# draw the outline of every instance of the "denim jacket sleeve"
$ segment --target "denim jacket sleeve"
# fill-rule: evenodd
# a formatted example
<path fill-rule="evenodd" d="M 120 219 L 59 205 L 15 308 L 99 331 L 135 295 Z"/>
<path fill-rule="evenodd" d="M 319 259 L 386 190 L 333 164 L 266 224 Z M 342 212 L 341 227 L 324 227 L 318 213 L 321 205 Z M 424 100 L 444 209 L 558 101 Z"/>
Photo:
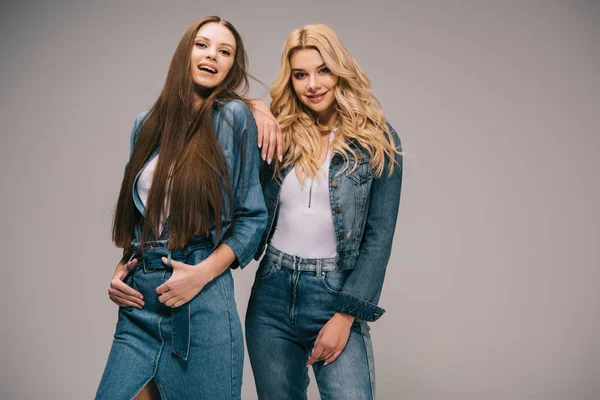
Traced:
<path fill-rule="evenodd" d="M 133 152 L 134 146 L 138 138 L 139 133 L 138 131 L 144 120 L 148 114 L 150 110 L 146 110 L 139 114 L 136 118 L 133 125 L 132 131 L 130 137 L 130 149 L 129 156 L 130 158 Z"/>
<path fill-rule="evenodd" d="M 377 306 L 380 296 L 387 266 L 390 256 L 399 207 L 402 178 L 402 156 L 396 154 L 396 164 L 393 173 L 389 175 L 389 161 L 387 161 L 382 176 L 373 180 L 371 187 L 369 204 L 364 231 L 358 258 L 354 268 L 347 278 L 335 305 L 335 311 L 345 313 L 366 321 L 375 321 L 386 311 Z M 399 137 L 392 127 L 388 125 L 393 136 L 396 147 L 401 151 L 401 145 Z"/>
<path fill-rule="evenodd" d="M 260 241 L 267 222 L 267 212 L 259 179 L 259 170 L 260 158 L 258 146 L 257 129 L 255 121 L 247 105 L 241 101 L 230 101 L 223 106 L 221 112 L 225 121 L 219 124 L 217 135 L 226 152 L 230 150 L 232 163 L 229 172 L 235 204 L 234 205 L 234 223 L 227 231 L 221 243 L 228 245 L 236 255 L 236 260 L 231 267 L 233 268 L 246 266 L 252 259 Z M 211 236 L 215 239 L 216 234 L 212 231 Z M 232 143 L 223 143 L 226 141 L 232 141 Z"/>

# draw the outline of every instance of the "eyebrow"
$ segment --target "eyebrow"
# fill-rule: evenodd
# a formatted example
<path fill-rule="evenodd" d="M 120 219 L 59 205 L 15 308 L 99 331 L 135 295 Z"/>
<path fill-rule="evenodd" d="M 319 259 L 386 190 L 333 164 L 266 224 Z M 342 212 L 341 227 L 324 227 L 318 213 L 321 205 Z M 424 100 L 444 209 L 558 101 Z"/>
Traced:
<path fill-rule="evenodd" d="M 292 72 L 301 72 L 299 71 L 305 72 L 305 70 L 300 68 L 292 68 Z M 326 67 L 326 64 L 324 63 L 322 64 L 316 68 L 318 70 L 323 69 L 321 68 Z"/>
<path fill-rule="evenodd" d="M 232 50 L 235 49 L 231 44 L 224 42 L 217 44 L 220 46 L 226 46 L 231 48 Z M 209 38 L 202 36 L 198 36 L 194 39 L 196 40 L 200 39 L 204 40 L 208 42 L 212 42 L 211 41 Z"/>

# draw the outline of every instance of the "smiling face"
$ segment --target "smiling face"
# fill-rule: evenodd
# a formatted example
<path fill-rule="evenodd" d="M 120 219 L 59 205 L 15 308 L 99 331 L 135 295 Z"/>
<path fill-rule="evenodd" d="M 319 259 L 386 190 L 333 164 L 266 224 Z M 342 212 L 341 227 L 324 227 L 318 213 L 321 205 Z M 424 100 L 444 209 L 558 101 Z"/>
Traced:
<path fill-rule="evenodd" d="M 324 124 L 328 124 L 331 120 L 335 112 L 335 102 L 334 89 L 339 81 L 339 77 L 331 72 L 325 64 L 318 50 L 310 48 L 311 49 L 302 49 L 294 52 L 290 59 L 291 71 L 291 79 L 295 93 L 299 100 L 311 110 L 314 116 L 318 118 L 320 123 Z"/>
<path fill-rule="evenodd" d="M 220 23 L 212 22 L 204 25 L 198 30 L 195 38 L 190 60 L 191 64 L 190 69 L 195 87 L 197 92 L 201 97 L 205 97 L 203 94 L 219 85 L 227 76 L 234 64 L 236 51 L 236 41 L 233 35 L 229 29 Z"/>

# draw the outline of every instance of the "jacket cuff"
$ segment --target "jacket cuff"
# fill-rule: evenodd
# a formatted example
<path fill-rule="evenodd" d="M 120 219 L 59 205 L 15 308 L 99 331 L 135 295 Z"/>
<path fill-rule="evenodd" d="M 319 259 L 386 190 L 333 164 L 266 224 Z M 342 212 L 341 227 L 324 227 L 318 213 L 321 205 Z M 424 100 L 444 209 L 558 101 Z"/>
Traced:
<path fill-rule="evenodd" d="M 354 316 L 355 318 L 369 322 L 373 322 L 380 318 L 385 313 L 384 309 L 374 304 L 344 293 L 339 293 L 334 308 L 336 312 L 340 312 Z"/>
<path fill-rule="evenodd" d="M 244 245 L 238 240 L 233 236 L 229 236 L 222 241 L 222 243 L 228 245 L 233 251 L 236 257 L 236 259 L 229 268 L 235 268 L 239 267 L 243 269 L 252 259 L 252 254 L 248 254 Z"/>

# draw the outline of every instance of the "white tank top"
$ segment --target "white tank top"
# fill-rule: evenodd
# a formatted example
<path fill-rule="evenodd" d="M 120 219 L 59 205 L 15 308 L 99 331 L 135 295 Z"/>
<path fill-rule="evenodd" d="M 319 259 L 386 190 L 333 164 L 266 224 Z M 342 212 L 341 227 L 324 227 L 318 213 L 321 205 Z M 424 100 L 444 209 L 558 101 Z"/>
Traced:
<path fill-rule="evenodd" d="M 336 256 L 337 243 L 335 233 L 331 208 L 329 190 L 329 179 L 330 153 L 328 153 L 315 178 L 307 178 L 303 187 L 300 183 L 295 172 L 295 168 L 292 168 L 285 178 L 281 189 L 279 201 L 279 211 L 270 243 L 279 250 L 291 255 L 295 255 L 304 258 L 328 258 Z M 334 137 L 332 132 L 330 140 Z"/>
<path fill-rule="evenodd" d="M 146 166 L 142 171 L 138 179 L 136 187 L 139 196 L 141 201 L 145 208 L 147 207 L 147 203 L 149 194 L 151 188 L 153 177 L 157 164 L 159 155 L 150 160 Z M 167 196 L 167 199 L 165 199 L 165 206 L 163 214 L 161 217 L 161 222 L 159 232 L 163 233 L 162 232 L 166 218 L 166 214 L 168 213 L 169 205 L 168 201 L 170 196 Z"/>

